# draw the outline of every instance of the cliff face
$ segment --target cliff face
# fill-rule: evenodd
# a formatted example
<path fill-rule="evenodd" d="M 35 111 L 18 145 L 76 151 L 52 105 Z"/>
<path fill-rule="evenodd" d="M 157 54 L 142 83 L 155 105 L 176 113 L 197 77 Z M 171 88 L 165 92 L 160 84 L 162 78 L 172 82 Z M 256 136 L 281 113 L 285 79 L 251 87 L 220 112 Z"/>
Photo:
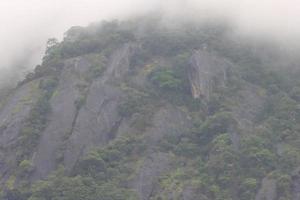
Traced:
<path fill-rule="evenodd" d="M 227 75 L 228 71 L 232 64 L 225 59 L 208 53 L 205 51 L 195 51 L 192 56 L 190 60 L 190 67 L 188 70 L 189 74 L 189 78 L 191 86 L 191 91 L 194 98 L 199 98 L 201 97 L 209 100 L 210 95 L 212 91 L 218 87 L 226 87 Z"/>
<path fill-rule="evenodd" d="M 105 70 L 102 77 L 94 80 L 90 87 L 86 97 L 86 103 L 78 112 L 77 118 L 74 119 L 73 130 L 66 144 L 66 151 L 64 155 L 64 161 L 68 168 L 72 168 L 81 155 L 86 153 L 94 147 L 108 144 L 109 141 L 114 139 L 119 128 L 122 122 L 122 118 L 118 112 L 118 107 L 125 95 L 123 91 L 118 87 L 107 83 L 109 82 L 113 83 L 121 82 L 128 73 L 130 62 L 132 55 L 137 49 L 135 45 L 131 44 L 124 44 L 121 48 L 116 50 L 111 56 L 108 62 L 107 68 Z"/>
<path fill-rule="evenodd" d="M 0 137 L 1 145 L 1 167 L 0 165 L 1 173 L 1 180 L 2 184 L 6 181 L 9 176 L 9 172 L 16 164 L 17 151 L 18 139 L 20 137 L 20 132 L 23 126 L 25 120 L 36 101 L 38 94 L 36 88 L 37 88 L 37 84 L 39 80 L 36 80 L 21 87 L 16 90 L 9 98 L 6 104 L 1 111 L 1 133 Z"/>
<path fill-rule="evenodd" d="M 246 44 L 242 46 L 234 46 L 227 36 L 211 31 L 220 27 L 199 26 L 199 30 L 184 26 L 182 32 L 167 32 L 157 23 L 143 24 L 142 30 L 139 24 L 113 22 L 86 28 L 72 28 L 63 42 L 55 44 L 48 49 L 42 64 L 8 96 L 0 112 L 0 174 L 2 199 L 28 199 L 32 200 L 47 199 L 181 199 L 185 200 L 200 199 L 234 199 L 238 200 L 255 199 L 279 200 L 283 198 L 299 200 L 299 174 L 296 169 L 300 166 L 298 123 L 300 116 L 297 95 L 297 85 L 291 78 L 278 80 L 281 72 L 261 67 L 267 63 L 265 48 L 260 52 L 256 47 L 257 54 L 248 54 L 252 47 Z M 184 32 L 185 28 L 189 29 L 194 37 Z M 209 41 L 208 49 L 200 48 Z M 285 86 L 294 84 L 292 90 Z M 221 42 L 216 44 L 215 37 Z"/>

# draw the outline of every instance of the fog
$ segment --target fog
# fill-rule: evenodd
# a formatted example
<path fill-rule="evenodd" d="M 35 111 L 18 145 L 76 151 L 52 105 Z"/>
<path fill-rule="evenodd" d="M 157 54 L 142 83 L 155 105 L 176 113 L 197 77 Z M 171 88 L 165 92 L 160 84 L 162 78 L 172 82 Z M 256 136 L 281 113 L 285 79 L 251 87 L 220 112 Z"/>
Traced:
<path fill-rule="evenodd" d="M 210 17 L 214 17 L 229 20 L 234 26 L 238 32 L 248 35 L 270 38 L 271 37 L 282 45 L 297 44 L 300 38 L 300 0 L 162 0 L 57 0 L 1 0 L 0 5 L 0 22 L 2 26 L 0 30 L 0 80 L 2 84 L 8 79 L 17 79 L 20 75 L 24 74 L 27 69 L 31 69 L 41 61 L 46 41 L 51 37 L 62 39 L 63 33 L 70 27 L 76 25 L 85 26 L 92 22 L 103 20 L 118 19 L 125 19 L 129 17 L 158 12 L 170 19 L 176 20 L 185 19 L 201 20 Z"/>

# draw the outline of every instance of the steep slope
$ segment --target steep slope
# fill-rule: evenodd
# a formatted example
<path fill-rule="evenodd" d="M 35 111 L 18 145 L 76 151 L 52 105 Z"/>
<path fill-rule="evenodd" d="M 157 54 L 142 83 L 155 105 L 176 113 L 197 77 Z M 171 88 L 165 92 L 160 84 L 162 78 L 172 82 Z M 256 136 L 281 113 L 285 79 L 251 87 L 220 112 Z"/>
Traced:
<path fill-rule="evenodd" d="M 74 27 L 69 30 L 61 44 L 51 38 L 42 63 L 7 96 L 0 112 L 0 170 L 1 198 L 7 200 L 58 200 L 139 199 L 143 200 L 158 199 L 177 199 L 190 200 L 194 199 L 273 200 L 286 199 L 299 200 L 299 180 L 300 154 L 299 119 L 300 83 L 297 78 L 300 71 L 292 66 L 298 60 L 285 60 L 280 51 L 270 44 L 256 41 L 256 46 L 233 34 L 228 27 L 221 24 L 185 24 L 168 27 L 157 19 L 147 19 L 124 22 L 106 22 L 84 28 Z M 280 68 L 274 64 L 279 62 L 285 65 Z"/>

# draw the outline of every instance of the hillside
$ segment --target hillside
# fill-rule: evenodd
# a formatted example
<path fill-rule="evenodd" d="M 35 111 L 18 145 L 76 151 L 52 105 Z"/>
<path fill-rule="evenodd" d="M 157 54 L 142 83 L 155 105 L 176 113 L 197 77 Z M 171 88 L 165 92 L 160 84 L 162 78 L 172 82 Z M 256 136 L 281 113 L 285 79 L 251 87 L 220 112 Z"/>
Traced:
<path fill-rule="evenodd" d="M 212 200 L 300 200 L 300 98 L 299 63 L 297 58 L 291 58 L 273 43 L 243 37 L 234 33 L 229 25 L 213 22 L 199 24 L 194 22 L 168 25 L 157 19 L 144 18 L 120 22 L 116 21 L 93 24 L 87 27 L 73 27 L 67 31 L 62 42 L 50 38 L 42 63 L 11 91 L 1 96 L 0 124 L 0 177 L 1 199 L 8 200 Z"/>

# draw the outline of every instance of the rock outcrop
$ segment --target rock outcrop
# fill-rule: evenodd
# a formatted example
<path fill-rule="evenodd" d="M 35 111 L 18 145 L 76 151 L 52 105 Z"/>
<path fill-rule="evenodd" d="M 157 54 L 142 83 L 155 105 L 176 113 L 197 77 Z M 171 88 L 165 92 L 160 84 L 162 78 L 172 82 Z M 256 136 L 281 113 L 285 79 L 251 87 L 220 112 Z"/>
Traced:
<path fill-rule="evenodd" d="M 72 130 L 73 122 L 75 119 L 77 114 L 77 110 L 75 102 L 81 95 L 78 86 L 84 82 L 83 77 L 88 70 L 91 65 L 88 61 L 81 57 L 79 57 L 67 61 L 59 79 L 59 84 L 53 96 L 50 100 L 51 107 L 52 109 L 50 118 L 46 128 L 41 135 L 40 140 L 38 144 L 37 151 L 34 156 L 33 161 L 34 166 L 37 166 L 33 176 L 35 180 L 36 179 L 44 178 L 52 171 L 57 167 L 56 165 L 62 155 L 59 153 L 62 149 L 64 144 L 64 140 Z"/>
<path fill-rule="evenodd" d="M 271 179 L 267 178 L 265 178 L 262 180 L 261 187 L 258 192 L 255 198 L 255 200 L 276 200 L 277 195 L 276 186 L 276 180 Z"/>
<path fill-rule="evenodd" d="M 292 188 L 293 200 L 297 200 L 300 199 L 300 167 L 294 171 L 292 175 Z"/>
<path fill-rule="evenodd" d="M 0 158 L 0 178 L 1 182 L 0 183 L 4 181 L 10 176 L 9 172 L 16 164 L 16 159 L 17 153 L 16 147 L 18 140 L 19 135 L 20 137 L 20 132 L 29 113 L 32 108 L 36 102 L 38 94 L 38 87 L 39 79 L 31 82 L 16 89 L 16 91 L 9 97 L 5 106 L 1 109 L 0 116 L 0 147 L 1 151 Z"/>
<path fill-rule="evenodd" d="M 282 78 L 276 70 L 264 68 L 270 58 L 264 59 L 257 55 L 260 50 L 239 42 L 233 41 L 220 33 L 224 28 L 180 26 L 155 28 L 155 24 L 148 25 L 142 21 L 136 25 L 133 21 L 126 23 L 115 22 L 92 25 L 88 28 L 74 27 L 66 33 L 64 41 L 49 45 L 43 62 L 15 88 L 0 109 L 0 199 L 9 200 L 42 199 L 92 199 L 188 200 L 233 199 L 278 200 L 284 198 L 300 200 L 300 169 L 295 169 L 299 164 L 299 124 L 300 120 L 299 101 L 299 85 L 295 74 L 291 75 L 286 70 Z M 295 80 L 286 80 L 290 77 Z M 180 31 L 183 27 L 188 29 Z"/>
<path fill-rule="evenodd" d="M 190 65 L 188 70 L 188 74 L 191 87 L 191 91 L 194 98 L 203 98 L 209 100 L 212 91 L 218 87 L 226 87 L 227 73 L 228 69 L 233 65 L 225 59 L 202 50 L 196 50 L 193 54 L 190 60 Z"/>
<path fill-rule="evenodd" d="M 66 150 L 64 156 L 64 161 L 65 165 L 69 170 L 73 167 L 80 155 L 87 153 L 93 147 L 105 144 L 116 136 L 113 134 L 117 131 L 122 119 L 118 112 L 118 108 L 124 95 L 122 91 L 116 84 L 124 78 L 128 71 L 130 64 L 130 59 L 137 47 L 135 44 L 125 44 L 124 46 L 117 50 L 112 54 L 109 62 L 103 75 L 94 81 L 90 87 L 89 92 L 86 98 L 86 103 L 79 111 L 78 116 L 75 122 L 74 127 L 69 139 L 66 144 Z"/>
<path fill-rule="evenodd" d="M 164 153 L 153 153 L 147 157 L 138 171 L 138 173 L 135 179 L 133 184 L 133 188 L 137 191 L 140 200 L 147 200 L 149 199 L 157 193 L 159 177 L 161 175 L 169 169 L 170 161 L 171 160 L 169 155 Z"/>
<path fill-rule="evenodd" d="M 27 117 L 32 107 L 36 101 L 37 94 L 38 96 L 37 89 L 39 81 L 40 80 L 36 80 L 25 85 L 17 89 L 13 95 L 7 100 L 7 104 L 2 109 L 0 113 L 0 120 L 1 118 L 0 125 L 1 129 L 0 138 L 0 144 L 2 148 L 6 148 L 16 142 L 16 139 L 19 135 L 21 127 L 22 129 L 22 124 Z"/>

